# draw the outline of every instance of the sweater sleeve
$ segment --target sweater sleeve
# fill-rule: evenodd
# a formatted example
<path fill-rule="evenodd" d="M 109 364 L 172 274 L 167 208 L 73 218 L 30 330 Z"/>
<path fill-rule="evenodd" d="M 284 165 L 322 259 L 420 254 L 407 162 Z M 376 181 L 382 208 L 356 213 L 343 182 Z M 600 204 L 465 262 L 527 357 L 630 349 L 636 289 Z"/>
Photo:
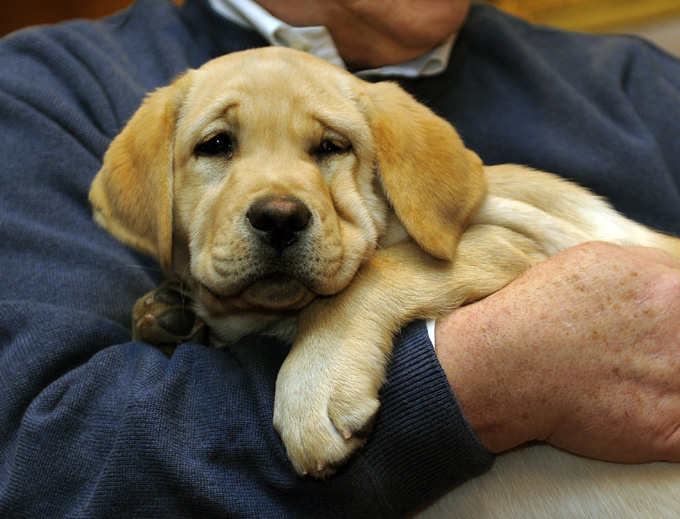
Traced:
<path fill-rule="evenodd" d="M 157 264 L 116 242 L 93 224 L 86 194 L 109 142 L 149 89 L 172 78 L 183 67 L 197 64 L 181 48 L 192 44 L 170 1 L 144 0 L 129 12 L 103 23 L 79 23 L 18 33 L 0 43 L 0 284 L 0 517 L 395 517 L 414 509 L 455 483 L 489 466 L 492 459 L 479 443 L 460 412 L 421 323 L 412 324 L 399 338 L 375 429 L 368 444 L 340 474 L 323 483 L 295 476 L 272 424 L 275 378 L 287 349 L 270 339 L 249 337 L 227 352 L 184 344 L 170 360 L 148 345 L 130 342 L 130 309 L 135 299 L 158 283 L 161 276 Z"/>
<path fill-rule="evenodd" d="M 680 148 L 677 144 L 677 122 L 680 117 L 680 60 L 643 40 L 632 36 L 608 36 L 565 31 L 531 24 L 503 13 L 486 2 L 473 2 L 469 17 L 458 37 L 447 72 L 439 80 L 408 84 L 413 93 L 454 124 L 468 147 L 480 155 L 486 164 L 516 163 L 555 173 L 583 185 L 612 202 L 616 209 L 632 219 L 668 233 L 680 235 Z"/>

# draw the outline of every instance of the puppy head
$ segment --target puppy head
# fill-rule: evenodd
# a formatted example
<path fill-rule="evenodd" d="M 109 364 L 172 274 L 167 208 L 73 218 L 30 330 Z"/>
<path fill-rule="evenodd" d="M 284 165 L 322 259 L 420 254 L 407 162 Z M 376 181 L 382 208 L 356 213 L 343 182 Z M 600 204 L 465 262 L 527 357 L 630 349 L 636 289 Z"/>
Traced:
<path fill-rule="evenodd" d="M 242 321 L 271 321 L 305 306 L 318 295 L 331 295 L 344 288 L 378 244 L 384 245 L 385 233 L 395 216 L 420 246 L 437 257 L 452 258 L 458 238 L 485 192 L 481 162 L 463 146 L 454 129 L 393 84 L 368 84 L 322 60 L 300 52 L 277 48 L 266 48 L 227 55 L 210 62 L 150 95 L 107 151 L 103 166 L 93 182 L 90 195 L 96 221 L 122 241 L 157 257 L 164 269 L 182 278 L 194 288 L 210 325 L 236 315 Z"/>

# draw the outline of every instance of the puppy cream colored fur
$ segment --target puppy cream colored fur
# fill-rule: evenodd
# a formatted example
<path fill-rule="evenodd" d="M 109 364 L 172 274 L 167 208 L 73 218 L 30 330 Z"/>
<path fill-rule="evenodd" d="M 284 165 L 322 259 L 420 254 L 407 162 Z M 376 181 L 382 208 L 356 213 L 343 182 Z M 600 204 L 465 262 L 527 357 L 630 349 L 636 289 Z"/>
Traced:
<path fill-rule="evenodd" d="M 110 147 L 90 192 L 96 221 L 123 242 L 155 256 L 169 275 L 190 287 L 199 314 L 210 327 L 214 345 L 227 344 L 250 332 L 275 334 L 294 343 L 277 380 L 274 422 L 297 472 L 325 478 L 363 444 L 365 431 L 379 405 L 378 397 L 394 335 L 402 325 L 417 318 L 433 318 L 499 290 L 531 266 L 568 247 L 587 240 L 655 246 L 680 258 L 679 242 L 623 218 L 597 197 L 552 175 L 512 165 L 485 167 L 473 152 L 466 149 L 453 128 L 392 83 L 369 84 L 317 58 L 292 50 L 269 48 L 222 56 L 150 95 Z M 503 503 L 490 514 L 489 501 L 520 503 L 522 490 L 501 481 L 489 496 L 473 483 L 449 495 L 455 510 L 473 496 L 462 517 L 531 517 L 531 513 L 509 514 Z M 522 453 L 514 453 L 509 469 L 501 461 L 501 479 L 520 480 Z M 598 462 L 560 454 L 575 472 Z M 627 479 L 631 491 L 650 492 L 641 476 Z M 569 498 L 590 505 L 577 486 Z M 604 471 L 629 471 L 628 467 L 603 464 Z M 678 480 L 678 469 L 660 472 Z M 542 495 L 535 495 L 528 509 L 535 509 Z M 559 463 L 548 469 L 560 473 Z"/>

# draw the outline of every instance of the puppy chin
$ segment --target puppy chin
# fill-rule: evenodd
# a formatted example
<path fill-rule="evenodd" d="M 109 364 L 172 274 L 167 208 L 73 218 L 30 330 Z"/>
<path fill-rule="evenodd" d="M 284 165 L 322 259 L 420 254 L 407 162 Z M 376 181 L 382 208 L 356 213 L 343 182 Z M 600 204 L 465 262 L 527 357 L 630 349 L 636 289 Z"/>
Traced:
<path fill-rule="evenodd" d="M 204 285 L 200 285 L 197 312 L 206 323 L 211 331 L 211 346 L 217 348 L 226 347 L 247 335 L 255 333 L 273 336 L 287 343 L 292 343 L 295 333 L 299 311 L 315 299 L 316 294 L 306 288 L 301 282 L 290 276 L 278 274 L 269 275 L 259 279 L 234 297 L 221 295 Z"/>
<path fill-rule="evenodd" d="M 279 273 L 273 273 L 261 277 L 239 292 L 235 293 L 223 293 L 210 287 L 202 282 L 199 286 L 199 299 L 206 312 L 213 317 L 258 314 L 265 316 L 271 316 L 282 315 L 292 311 L 297 311 L 305 307 L 317 296 L 300 281 L 290 275 Z"/>
<path fill-rule="evenodd" d="M 242 292 L 239 297 L 247 304 L 265 311 L 280 311 L 299 310 L 311 302 L 315 296 L 301 281 L 287 274 L 273 273 L 260 278 Z"/>

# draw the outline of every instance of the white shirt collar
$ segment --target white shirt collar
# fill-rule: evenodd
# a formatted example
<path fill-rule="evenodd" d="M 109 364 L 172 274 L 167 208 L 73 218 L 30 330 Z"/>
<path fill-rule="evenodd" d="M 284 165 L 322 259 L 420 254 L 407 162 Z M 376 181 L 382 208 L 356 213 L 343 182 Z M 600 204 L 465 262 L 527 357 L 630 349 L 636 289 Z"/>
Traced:
<path fill-rule="evenodd" d="M 306 27 L 293 27 L 277 19 L 253 0 L 209 0 L 211 7 L 222 16 L 242 26 L 254 29 L 272 45 L 289 47 L 308 52 L 327 60 L 343 68 L 347 68 L 339 54 L 330 32 L 324 26 Z M 446 42 L 414 60 L 374 69 L 357 72 L 359 76 L 375 75 L 382 76 L 419 77 L 436 75 L 444 71 L 448 64 L 449 56 L 455 40 L 454 34 Z"/>

